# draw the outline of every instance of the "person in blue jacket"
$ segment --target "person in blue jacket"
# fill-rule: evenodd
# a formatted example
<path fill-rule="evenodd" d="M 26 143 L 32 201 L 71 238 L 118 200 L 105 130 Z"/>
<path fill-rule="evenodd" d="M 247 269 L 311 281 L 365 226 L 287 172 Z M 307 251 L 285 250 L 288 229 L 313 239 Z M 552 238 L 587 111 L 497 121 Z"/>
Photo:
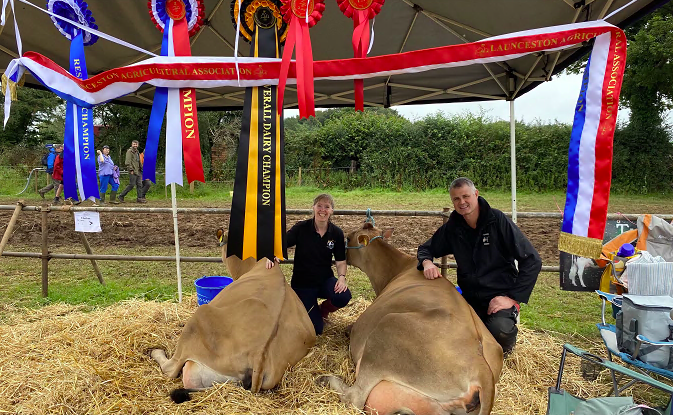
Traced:
<path fill-rule="evenodd" d="M 433 258 L 453 254 L 457 264 L 457 282 L 465 299 L 484 323 L 507 355 L 514 348 L 518 331 L 519 304 L 528 302 L 541 268 L 541 258 L 530 242 L 517 226 L 501 211 L 493 208 L 482 198 L 471 180 L 461 176 L 450 185 L 449 191 L 455 209 L 450 215 L 448 222 L 438 229 L 432 237 L 417 249 L 418 267 L 427 279 L 434 279 L 441 276 L 439 269 L 433 262 Z"/>
<path fill-rule="evenodd" d="M 38 192 L 42 199 L 45 199 L 44 195 L 56 187 L 57 188 L 60 183 L 53 180 L 52 176 L 54 168 L 54 162 L 56 158 L 57 154 L 61 152 L 63 148 L 62 144 L 53 144 L 50 148 L 47 160 L 47 166 L 46 171 L 50 177 L 50 183 L 43 188 L 38 190 Z"/>

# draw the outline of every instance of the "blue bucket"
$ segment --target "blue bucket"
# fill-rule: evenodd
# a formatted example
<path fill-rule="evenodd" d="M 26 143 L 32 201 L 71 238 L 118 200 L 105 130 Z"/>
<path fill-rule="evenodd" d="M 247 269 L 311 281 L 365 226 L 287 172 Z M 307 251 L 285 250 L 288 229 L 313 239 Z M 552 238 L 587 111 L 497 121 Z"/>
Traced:
<path fill-rule="evenodd" d="M 212 301 L 221 290 L 233 282 L 232 278 L 225 276 L 204 276 L 194 281 L 196 289 L 198 305 L 206 304 Z"/>

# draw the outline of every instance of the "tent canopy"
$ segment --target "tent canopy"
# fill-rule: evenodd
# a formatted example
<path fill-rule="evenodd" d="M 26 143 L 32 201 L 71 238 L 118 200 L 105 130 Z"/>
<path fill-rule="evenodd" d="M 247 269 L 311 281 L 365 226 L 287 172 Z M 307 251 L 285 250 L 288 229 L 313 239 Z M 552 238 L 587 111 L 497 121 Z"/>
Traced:
<path fill-rule="evenodd" d="M 440 0 L 387 0 L 374 24 L 375 39 L 369 57 L 477 41 L 490 37 L 529 29 L 606 18 L 608 22 L 624 28 L 669 0 L 507 0 L 456 1 Z M 586 53 L 591 45 L 585 44 L 573 49 L 526 56 L 509 61 L 368 79 L 364 81 L 365 106 L 383 106 L 487 100 L 511 100 L 544 82 Z M 100 31 L 158 54 L 161 46 L 161 34 L 150 20 L 146 1 L 129 1 L 89 0 L 89 5 Z M 69 41 L 59 33 L 47 14 L 21 2 L 29 1 L 43 10 L 45 2 L 37 0 L 14 0 L 17 20 L 24 51 L 34 51 L 44 55 L 63 67 L 68 68 Z M 191 38 L 192 56 L 233 56 L 236 39 L 231 13 L 231 0 L 205 0 L 205 25 Z M 354 22 L 342 14 L 335 1 L 327 0 L 323 18 L 310 32 L 315 61 L 353 57 L 351 42 Z M 91 75 L 147 59 L 148 55 L 100 38 L 96 44 L 86 48 L 87 69 Z M 315 85 L 315 103 L 318 107 L 353 106 L 353 82 L 335 81 L 317 81 Z M 197 103 L 201 109 L 235 109 L 243 106 L 244 88 L 197 89 Z M 0 35 L 0 65 L 6 66 L 11 59 L 18 56 L 11 10 L 7 7 L 7 22 Z M 132 105 L 150 106 L 155 88 L 148 85 L 118 101 Z M 287 92 L 284 108 L 296 108 L 296 93 Z M 238 50 L 240 56 L 249 56 L 249 44 L 241 37 Z M 39 86 L 34 78 L 27 76 L 27 85 Z"/>

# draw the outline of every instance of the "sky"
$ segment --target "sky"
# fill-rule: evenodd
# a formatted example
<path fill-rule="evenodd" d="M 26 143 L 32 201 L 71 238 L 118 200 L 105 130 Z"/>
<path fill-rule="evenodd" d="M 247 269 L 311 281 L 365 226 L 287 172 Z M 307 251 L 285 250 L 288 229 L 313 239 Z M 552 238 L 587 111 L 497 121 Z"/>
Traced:
<path fill-rule="evenodd" d="M 529 123 L 539 120 L 543 123 L 552 123 L 556 121 L 568 124 L 572 124 L 576 102 L 579 94 L 582 75 L 561 74 L 542 84 L 525 94 L 515 99 L 515 117 L 517 121 L 522 121 Z M 406 118 L 413 121 L 434 113 L 441 111 L 447 116 L 463 114 L 467 112 L 477 114 L 483 112 L 490 118 L 509 121 L 510 104 L 506 101 L 481 101 L 483 102 L 393 106 L 399 113 Z M 628 110 L 620 109 L 618 115 L 618 121 L 628 121 Z M 285 110 L 285 117 L 298 116 L 298 110 Z"/>

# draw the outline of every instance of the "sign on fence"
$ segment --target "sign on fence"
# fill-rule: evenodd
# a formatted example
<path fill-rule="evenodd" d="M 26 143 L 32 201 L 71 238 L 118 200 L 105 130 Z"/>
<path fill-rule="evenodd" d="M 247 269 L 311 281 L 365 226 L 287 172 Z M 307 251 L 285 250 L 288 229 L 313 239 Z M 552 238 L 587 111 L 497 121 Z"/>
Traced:
<path fill-rule="evenodd" d="M 74 211 L 75 225 L 75 230 L 78 232 L 102 232 L 100 223 L 100 219 L 99 212 L 83 211 Z"/>

